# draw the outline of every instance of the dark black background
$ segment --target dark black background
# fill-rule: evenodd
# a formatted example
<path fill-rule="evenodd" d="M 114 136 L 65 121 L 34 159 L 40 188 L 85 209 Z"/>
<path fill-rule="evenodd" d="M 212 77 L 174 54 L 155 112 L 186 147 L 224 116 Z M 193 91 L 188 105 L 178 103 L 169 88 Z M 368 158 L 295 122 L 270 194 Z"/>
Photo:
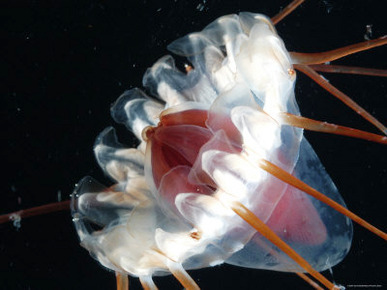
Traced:
<path fill-rule="evenodd" d="M 262 1 L 208 0 L 128 1 L 45 1 L 2 2 L 0 12 L 0 29 L 2 148 L 1 214 L 56 201 L 59 194 L 67 200 L 76 182 L 85 175 L 91 175 L 104 182 L 109 182 L 97 166 L 92 150 L 95 136 L 107 126 L 114 125 L 109 113 L 110 104 L 126 89 L 141 85 L 142 74 L 160 57 L 167 54 L 166 45 L 178 37 L 200 29 L 221 15 L 243 11 L 260 12 L 273 17 L 289 0 Z M 114 275 L 98 265 L 78 243 L 69 211 L 23 220 L 21 229 L 17 230 L 10 224 L 0 225 L 0 289 L 115 289 Z M 382 229 L 385 222 L 385 196 L 387 183 L 386 164 L 386 150 L 384 146 L 359 140 L 316 133 L 307 133 L 308 138 L 341 192 L 350 209 Z M 326 50 L 362 41 L 368 24 L 373 24 L 373 36 L 378 37 L 387 32 L 384 0 L 318 1 L 310 0 L 276 27 L 289 50 L 310 52 Z M 334 280 L 345 285 L 386 285 L 386 244 L 380 239 L 356 225 L 353 246 L 347 258 L 333 269 Z M 292 274 L 246 269 L 224 265 L 190 272 L 202 289 L 309 289 L 308 285 Z M 296 92 L 303 115 L 314 118 L 376 132 L 372 127 L 299 73 Z M 324 75 L 386 124 L 387 90 L 385 79 L 374 77 L 335 75 Z M 385 69 L 387 48 L 379 48 L 342 59 L 338 63 Z M 154 279 L 161 289 L 182 288 L 170 277 Z M 115 125 L 119 129 L 121 141 L 132 147 L 136 142 L 121 126 Z M 131 289 L 139 289 L 138 279 L 130 279 Z"/>

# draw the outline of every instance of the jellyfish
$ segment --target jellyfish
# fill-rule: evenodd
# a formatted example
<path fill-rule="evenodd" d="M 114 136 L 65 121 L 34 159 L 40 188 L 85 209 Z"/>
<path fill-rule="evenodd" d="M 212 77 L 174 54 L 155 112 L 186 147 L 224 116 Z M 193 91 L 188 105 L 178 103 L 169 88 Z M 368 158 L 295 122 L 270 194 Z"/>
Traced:
<path fill-rule="evenodd" d="M 279 21 L 260 14 L 244 12 L 218 18 L 199 32 L 192 33 L 173 42 L 167 48 L 172 52 L 189 60 L 184 72 L 178 70 L 172 56 L 161 57 L 144 75 L 143 84 L 148 94 L 138 88 L 125 91 L 110 109 L 114 120 L 125 125 L 141 141 L 137 148 L 127 148 L 119 142 L 113 128 L 107 128 L 98 136 L 94 149 L 99 165 L 115 184 L 107 188 L 90 177 L 83 178 L 73 194 L 72 209 L 74 223 L 82 245 L 105 267 L 116 272 L 119 290 L 127 287 L 127 275 L 138 277 L 145 289 L 157 289 L 152 277 L 173 274 L 186 289 L 198 289 L 198 285 L 185 271 L 227 263 L 243 267 L 296 273 L 313 285 L 312 279 L 305 272 L 327 288 L 337 287 L 319 273 L 339 263 L 349 251 L 353 234 L 351 219 L 386 239 L 386 234 L 375 228 L 348 210 L 336 187 L 303 134 L 304 129 L 347 135 L 386 144 L 385 137 L 353 129 L 302 118 L 294 94 L 295 68 L 309 75 L 326 88 L 331 89 L 309 65 L 323 63 L 366 48 L 364 43 L 321 54 L 288 53 L 272 22 Z M 385 128 L 365 112 L 366 119 L 385 132 Z M 377 47 L 386 41 L 379 39 L 370 44 Z M 348 102 L 346 97 L 337 92 L 337 97 Z"/>

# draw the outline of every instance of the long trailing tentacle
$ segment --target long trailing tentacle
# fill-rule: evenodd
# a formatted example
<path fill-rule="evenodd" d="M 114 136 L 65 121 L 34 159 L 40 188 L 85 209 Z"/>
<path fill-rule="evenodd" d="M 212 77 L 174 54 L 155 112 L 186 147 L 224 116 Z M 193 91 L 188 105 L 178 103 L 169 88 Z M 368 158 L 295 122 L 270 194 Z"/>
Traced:
<path fill-rule="evenodd" d="M 0 224 L 12 221 L 17 217 L 18 218 L 22 218 L 36 216 L 65 210 L 69 210 L 70 208 L 70 200 L 65 200 L 67 201 L 56 202 L 40 206 L 35 207 L 6 214 L 0 215 Z"/>
<path fill-rule="evenodd" d="M 307 65 L 294 65 L 295 68 L 304 73 L 308 76 L 323 88 L 329 92 L 349 107 L 380 130 L 383 134 L 387 135 L 387 128 L 380 122 L 363 108 L 350 98 L 350 97 L 339 90 L 331 84 L 323 77 L 310 67 Z"/>
<path fill-rule="evenodd" d="M 315 289 L 318 290 L 323 290 L 323 288 L 318 285 L 315 281 L 305 274 L 303 273 L 298 273 L 300 272 L 294 274 L 296 274 L 297 275 L 305 281 L 311 286 Z"/>
<path fill-rule="evenodd" d="M 281 113 L 279 116 L 281 122 L 292 126 L 302 128 L 307 130 L 327 133 L 346 136 L 352 137 L 383 144 L 387 144 L 387 137 L 352 128 L 329 123 L 315 120 L 300 116 L 295 115 L 288 113 Z"/>
<path fill-rule="evenodd" d="M 289 53 L 292 59 L 293 64 L 307 65 L 316 64 L 320 64 L 325 63 L 336 60 L 355 53 L 371 49 L 380 46 L 387 45 L 387 37 L 386 35 L 379 38 L 354 44 L 336 49 L 324 52 L 312 53 L 307 53 L 291 52 Z"/>
<path fill-rule="evenodd" d="M 387 70 L 381 69 L 366 68 L 353 66 L 336 65 L 328 64 L 316 64 L 314 65 L 309 65 L 309 67 L 316 71 L 322 72 L 335 73 L 351 74 L 360 75 L 374 76 L 383 77 L 387 77 Z"/>
<path fill-rule="evenodd" d="M 140 276 L 139 279 L 142 286 L 144 290 L 159 290 L 153 281 L 152 276 L 148 275 L 150 276 Z"/>
<path fill-rule="evenodd" d="M 278 14 L 271 18 L 272 23 L 275 25 L 278 23 L 295 10 L 298 6 L 302 4 L 305 0 L 294 0 L 278 13 Z"/>
<path fill-rule="evenodd" d="M 116 273 L 116 282 L 117 290 L 129 290 L 129 280 L 127 275 L 117 272 Z"/>
<path fill-rule="evenodd" d="M 189 275 L 184 269 L 181 264 L 174 262 L 170 260 L 167 266 L 175 278 L 188 290 L 198 290 L 200 289 L 198 285 L 196 283 Z"/>

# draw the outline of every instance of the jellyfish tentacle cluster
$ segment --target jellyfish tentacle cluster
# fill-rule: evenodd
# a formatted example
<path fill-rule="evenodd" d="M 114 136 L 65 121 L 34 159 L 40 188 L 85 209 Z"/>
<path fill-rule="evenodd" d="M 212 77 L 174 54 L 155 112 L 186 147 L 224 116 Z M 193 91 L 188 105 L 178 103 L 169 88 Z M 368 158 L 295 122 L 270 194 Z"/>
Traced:
<path fill-rule="evenodd" d="M 350 248 L 352 237 L 352 225 L 348 218 L 261 169 L 258 165 L 260 160 L 267 160 L 325 194 L 340 204 L 345 205 L 335 186 L 303 134 L 303 130 L 281 123 L 280 113 L 300 114 L 294 95 L 295 76 L 290 56 L 270 20 L 266 16 L 250 13 L 220 17 L 201 31 L 176 40 L 168 47 L 173 53 L 186 57 L 193 67 L 185 72 L 178 71 L 171 55 L 162 58 L 145 72 L 143 83 L 148 95 L 138 88 L 127 91 L 118 99 L 112 108 L 112 116 L 119 123 L 124 124 L 141 141 L 137 148 L 127 148 L 118 142 L 113 128 L 106 128 L 97 139 L 94 150 L 99 165 L 115 184 L 107 188 L 89 177 L 84 178 L 75 189 L 72 202 L 73 219 L 82 245 L 104 266 L 117 272 L 131 275 L 147 281 L 153 276 L 169 275 L 177 267 L 195 269 L 227 263 L 245 267 L 294 272 L 302 272 L 301 268 L 248 224 L 227 206 L 231 200 L 240 202 L 264 222 L 318 271 L 329 268 L 342 260 Z"/>

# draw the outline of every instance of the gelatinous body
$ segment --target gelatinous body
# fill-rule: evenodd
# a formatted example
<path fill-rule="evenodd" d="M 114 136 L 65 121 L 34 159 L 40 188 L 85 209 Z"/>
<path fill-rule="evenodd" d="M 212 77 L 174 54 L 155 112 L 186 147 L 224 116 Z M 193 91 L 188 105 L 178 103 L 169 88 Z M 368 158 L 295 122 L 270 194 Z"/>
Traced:
<path fill-rule="evenodd" d="M 109 188 L 95 188 L 95 182 L 89 178 L 84 179 L 77 188 L 73 205 L 73 217 L 82 245 L 106 267 L 114 271 L 139 277 L 146 284 L 152 284 L 151 277 L 171 273 L 176 269 L 195 269 L 226 263 L 247 267 L 300 273 L 302 269 L 228 207 L 231 202 L 239 202 L 251 211 L 318 271 L 329 268 L 341 261 L 351 247 L 352 225 L 348 218 L 263 170 L 259 166 L 260 160 L 266 160 L 298 178 L 344 206 L 343 200 L 310 145 L 303 136 L 303 131 L 282 122 L 281 114 L 285 112 L 300 115 L 294 96 L 295 75 L 290 57 L 269 19 L 260 14 L 240 13 L 219 18 L 200 32 L 191 34 L 172 43 L 169 48 L 172 52 L 187 57 L 193 67 L 184 74 L 177 69 L 171 56 L 162 57 L 145 73 L 143 84 L 156 100 L 149 97 L 137 88 L 124 93 L 112 108 L 112 116 L 118 122 L 123 123 L 142 141 L 137 149 L 125 149 L 118 143 L 113 128 L 106 129 L 97 139 L 95 153 L 100 166 L 117 183 Z"/>

